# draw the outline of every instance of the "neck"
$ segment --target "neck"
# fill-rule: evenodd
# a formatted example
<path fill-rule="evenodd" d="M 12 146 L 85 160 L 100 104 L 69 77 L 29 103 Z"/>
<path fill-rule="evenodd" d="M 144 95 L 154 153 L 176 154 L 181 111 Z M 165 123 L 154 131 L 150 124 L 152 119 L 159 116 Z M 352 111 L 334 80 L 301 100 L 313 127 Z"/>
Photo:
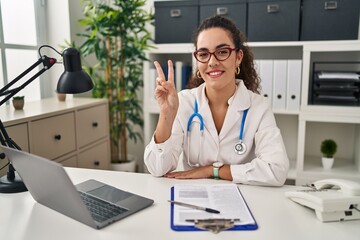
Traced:
<path fill-rule="evenodd" d="M 236 85 L 234 81 L 234 84 L 226 88 L 219 90 L 209 89 L 205 87 L 205 93 L 208 99 L 210 107 L 211 106 L 227 106 L 228 104 L 228 100 L 234 95 L 236 90 Z"/>

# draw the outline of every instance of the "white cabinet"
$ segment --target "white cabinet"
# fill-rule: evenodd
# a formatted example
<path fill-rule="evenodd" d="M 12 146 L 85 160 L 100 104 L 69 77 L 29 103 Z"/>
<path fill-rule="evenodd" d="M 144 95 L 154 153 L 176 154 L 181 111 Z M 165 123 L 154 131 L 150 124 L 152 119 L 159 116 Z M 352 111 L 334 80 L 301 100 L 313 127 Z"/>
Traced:
<path fill-rule="evenodd" d="M 76 98 L 68 99 L 64 102 L 60 102 L 55 98 L 38 101 L 25 103 L 24 111 L 15 111 L 12 106 L 4 106 L 0 111 L 0 117 L 10 137 L 24 150 L 29 152 L 58 162 L 65 166 L 72 167 L 79 167 L 101 169 L 109 169 L 110 159 L 110 143 L 109 134 L 108 103 L 106 99 Z"/>
<path fill-rule="evenodd" d="M 282 104 L 273 106 L 277 123 L 282 133 L 290 162 L 290 169 L 288 178 L 295 181 L 298 185 L 310 182 L 314 180 L 333 177 L 345 178 L 360 181 L 360 106 L 349 107 L 341 106 L 310 105 L 309 100 L 309 90 L 313 65 L 315 61 L 355 61 L 360 62 L 360 40 L 346 41 L 292 42 L 263 42 L 249 43 L 257 64 L 266 63 L 272 67 L 276 62 L 280 62 L 292 67 L 296 64 L 292 70 L 297 72 L 294 79 L 294 73 L 287 70 L 287 82 L 283 80 L 282 90 L 285 94 Z M 155 49 L 148 52 L 149 62 L 144 62 L 144 135 L 145 145 L 149 142 L 156 127 L 159 110 L 154 97 L 154 78 L 151 74 L 155 71 L 152 61 L 156 60 L 163 64 L 169 59 L 176 61 L 190 62 L 192 65 L 196 64 L 192 56 L 194 49 L 193 44 L 158 44 Z M 321 162 L 320 143 L 326 138 L 333 138 L 338 144 L 338 150 L 333 168 L 327 171 L 322 169 Z M 279 95 L 275 87 L 277 82 L 272 78 L 272 86 L 267 83 L 266 90 L 271 89 L 272 102 L 278 103 L 279 99 L 273 100 Z M 260 72 L 262 67 L 257 66 Z M 284 72 L 279 74 L 284 77 Z"/>

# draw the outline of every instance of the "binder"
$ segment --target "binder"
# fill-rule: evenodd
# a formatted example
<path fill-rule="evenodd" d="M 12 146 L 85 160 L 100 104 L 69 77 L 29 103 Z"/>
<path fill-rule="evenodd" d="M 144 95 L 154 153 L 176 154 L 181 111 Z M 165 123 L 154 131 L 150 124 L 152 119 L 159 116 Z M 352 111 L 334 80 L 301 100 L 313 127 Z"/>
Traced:
<path fill-rule="evenodd" d="M 274 84 L 273 89 L 273 97 L 272 101 L 273 105 L 273 110 L 276 111 L 285 111 L 286 109 L 286 92 L 287 86 L 286 88 L 287 80 L 287 60 L 274 60 L 274 65 L 273 80 Z"/>
<path fill-rule="evenodd" d="M 267 97 L 270 100 L 270 102 L 273 96 L 272 91 L 273 93 L 273 60 L 257 60 L 258 67 L 259 71 L 259 76 L 261 80 L 262 88 L 261 92 L 263 96 Z"/>
<path fill-rule="evenodd" d="M 287 87 L 286 102 L 286 106 L 287 110 L 292 111 L 298 111 L 300 108 L 300 103 L 301 83 L 301 79 L 302 61 L 300 60 L 288 60 L 287 69 L 288 69 L 287 74 Z"/>
<path fill-rule="evenodd" d="M 227 231 L 235 231 L 254 230 L 258 229 L 258 226 L 248 206 L 239 189 L 237 188 L 239 194 L 244 203 L 244 206 L 250 214 L 251 218 L 253 221 L 253 223 L 249 224 L 235 223 L 235 226 L 231 228 L 226 230 Z M 174 204 L 170 204 L 170 213 L 171 225 L 171 229 L 175 231 L 205 231 L 205 230 L 197 228 L 196 226 L 190 223 L 188 223 L 190 224 L 185 226 L 183 225 L 176 225 L 174 222 L 175 207 Z M 175 189 L 176 185 L 172 187 L 171 188 L 171 192 L 170 197 L 171 201 L 172 201 L 176 200 L 174 196 L 175 196 Z M 194 184 L 196 185 L 191 185 L 194 186 L 199 186 L 202 184 Z M 243 206 L 239 204 L 239 208 Z M 189 186 L 192 184 L 188 184 Z"/>

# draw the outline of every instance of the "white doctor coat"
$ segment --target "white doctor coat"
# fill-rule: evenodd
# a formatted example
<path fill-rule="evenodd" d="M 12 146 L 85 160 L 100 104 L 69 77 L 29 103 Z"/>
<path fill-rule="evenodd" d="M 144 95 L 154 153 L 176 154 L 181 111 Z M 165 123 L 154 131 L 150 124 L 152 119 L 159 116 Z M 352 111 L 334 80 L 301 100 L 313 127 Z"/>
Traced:
<path fill-rule="evenodd" d="M 276 123 L 269 101 L 264 97 L 248 90 L 242 80 L 237 80 L 237 89 L 234 95 L 228 101 L 229 105 L 222 129 L 218 135 L 205 93 L 205 83 L 196 88 L 179 92 L 179 107 L 176 118 L 173 124 L 171 137 L 163 143 L 156 144 L 153 137 L 145 149 L 144 158 L 145 163 L 150 173 L 155 176 L 161 176 L 176 169 L 181 153 L 184 153 L 183 162 L 185 169 L 193 168 L 187 163 L 188 155 L 192 166 L 198 164 L 202 166 L 210 165 L 214 162 L 219 161 L 230 165 L 233 182 L 238 183 L 258 185 L 280 186 L 284 184 L 289 166 L 289 162 L 280 131 Z M 203 116 L 204 126 L 203 139 L 200 135 L 199 119 L 194 117 L 189 136 L 190 145 L 188 150 L 188 136 L 187 127 L 189 118 L 194 111 L 194 104 L 197 98 L 199 113 Z M 247 151 L 242 155 L 237 154 L 234 149 L 235 144 L 239 142 L 242 117 L 245 109 L 249 109 L 244 126 L 243 141 L 247 147 Z"/>

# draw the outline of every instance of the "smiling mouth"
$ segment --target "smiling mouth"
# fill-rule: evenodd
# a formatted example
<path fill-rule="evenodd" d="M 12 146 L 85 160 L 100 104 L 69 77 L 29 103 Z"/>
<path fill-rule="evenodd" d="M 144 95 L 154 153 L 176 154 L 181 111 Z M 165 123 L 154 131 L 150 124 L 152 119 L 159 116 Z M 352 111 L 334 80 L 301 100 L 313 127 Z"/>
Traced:
<path fill-rule="evenodd" d="M 211 77 L 218 77 L 222 75 L 223 73 L 223 71 L 212 71 L 214 72 L 210 72 L 207 74 Z"/>

